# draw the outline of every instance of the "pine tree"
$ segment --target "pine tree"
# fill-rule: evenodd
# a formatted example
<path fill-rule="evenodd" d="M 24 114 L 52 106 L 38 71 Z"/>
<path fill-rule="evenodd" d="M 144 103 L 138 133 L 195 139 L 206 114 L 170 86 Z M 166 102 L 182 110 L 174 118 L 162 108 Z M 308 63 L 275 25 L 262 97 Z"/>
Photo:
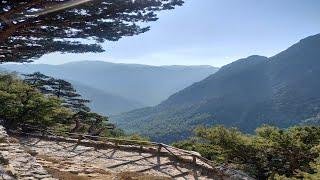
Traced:
<path fill-rule="evenodd" d="M 44 75 L 38 72 L 31 74 L 25 74 L 24 77 L 25 77 L 24 82 L 30 85 L 31 87 L 36 88 L 48 97 L 52 96 L 56 97 L 62 101 L 62 105 L 67 108 L 73 111 L 73 115 L 70 120 L 75 122 L 75 127 L 70 132 L 77 132 L 86 129 L 85 125 L 89 126 L 87 131 L 89 135 L 98 136 L 104 131 L 108 129 L 113 129 L 114 125 L 110 124 L 106 124 L 108 117 L 103 116 L 99 114 L 92 112 L 87 105 L 90 101 L 82 98 L 80 94 L 76 90 L 70 82 L 60 79 L 56 79 L 52 77 Z"/>
<path fill-rule="evenodd" d="M 36 73 L 28 74 L 23 74 L 24 78 L 24 82 L 36 88 L 42 92 L 42 93 L 47 94 L 51 91 L 48 88 L 48 81 L 50 78 L 50 77 L 43 74 L 39 72 L 34 72 Z"/>
<path fill-rule="evenodd" d="M 2 120 L 2 124 L 7 128 L 12 129 L 22 128 L 26 125 L 34 125 L 46 127 L 55 124 L 59 118 L 62 119 L 66 118 L 72 113 L 62 106 L 60 100 L 54 97 L 46 97 L 35 88 L 25 83 L 21 80 L 16 75 L 12 74 L 0 74 L 0 119 Z"/>
<path fill-rule="evenodd" d="M 47 83 L 50 88 L 51 93 L 59 98 L 61 98 L 63 101 L 65 106 L 72 109 L 74 112 L 78 112 L 83 111 L 88 112 L 91 110 L 90 109 L 86 104 L 90 102 L 91 101 L 81 98 L 81 94 L 78 94 L 71 83 L 61 79 L 50 78 Z"/>
<path fill-rule="evenodd" d="M 34 59 L 38 58 L 45 54 L 55 52 L 81 53 L 86 52 L 102 52 L 103 48 L 99 44 L 105 41 L 116 41 L 125 36 L 131 36 L 146 32 L 151 28 L 141 26 L 142 23 L 158 20 L 156 12 L 159 11 L 172 9 L 183 4 L 183 0 L 84 0 L 8 0 L 6 1 L 0 1 L 0 63 L 5 62 L 29 62 Z"/>
<path fill-rule="evenodd" d="M 71 109 L 76 113 L 82 111 L 88 112 L 91 110 L 90 109 L 86 104 L 90 102 L 89 100 L 83 99 L 70 82 L 60 79 L 56 79 L 52 77 L 43 74 L 39 72 L 36 72 L 32 74 L 24 74 L 24 82 L 37 89 L 48 96 L 55 96 L 59 98 L 63 101 L 64 106 Z"/>

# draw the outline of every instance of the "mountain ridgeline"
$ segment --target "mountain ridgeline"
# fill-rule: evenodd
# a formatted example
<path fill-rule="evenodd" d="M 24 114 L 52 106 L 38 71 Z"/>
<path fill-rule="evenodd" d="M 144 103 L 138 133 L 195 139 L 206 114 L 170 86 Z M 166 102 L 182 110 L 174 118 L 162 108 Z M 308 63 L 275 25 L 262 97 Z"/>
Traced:
<path fill-rule="evenodd" d="M 20 73 L 32 73 L 38 71 L 44 74 L 57 78 L 64 79 L 72 83 L 83 97 L 92 100 L 90 107 L 95 111 L 105 115 L 116 114 L 129 111 L 135 109 L 158 104 L 174 93 L 181 90 L 195 82 L 201 81 L 210 75 L 216 72 L 218 69 L 210 66 L 152 66 L 132 64 L 120 64 L 98 61 L 82 61 L 57 65 L 33 64 L 25 64 L 21 65 L 13 64 L 5 64 L 0 66 L 0 68 L 4 68 L 10 71 L 16 71 Z"/>
<path fill-rule="evenodd" d="M 236 127 L 245 132 L 253 132 L 254 129 L 262 124 L 266 124 L 275 125 L 281 127 L 286 127 L 304 122 L 319 117 L 320 111 L 320 34 L 303 39 L 283 52 L 269 58 L 261 56 L 252 56 L 234 62 L 221 68 L 218 72 L 201 81 L 194 84 L 171 96 L 165 101 L 154 107 L 139 109 L 113 117 L 113 121 L 120 127 L 132 133 L 137 132 L 149 136 L 154 140 L 164 142 L 171 142 L 184 139 L 191 135 L 193 129 L 198 126 L 210 126 L 220 124 L 230 127 Z"/>

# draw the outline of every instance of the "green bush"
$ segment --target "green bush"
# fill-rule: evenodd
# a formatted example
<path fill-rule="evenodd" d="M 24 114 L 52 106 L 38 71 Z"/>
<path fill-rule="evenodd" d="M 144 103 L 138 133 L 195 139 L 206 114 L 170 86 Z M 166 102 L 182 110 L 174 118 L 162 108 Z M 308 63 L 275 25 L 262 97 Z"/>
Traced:
<path fill-rule="evenodd" d="M 265 125 L 255 130 L 257 135 L 249 135 L 243 134 L 235 128 L 226 128 L 222 126 L 218 126 L 210 128 L 199 128 L 195 130 L 196 138 L 180 142 L 173 144 L 177 147 L 189 150 L 197 151 L 206 158 L 217 161 L 231 163 L 237 166 L 257 179 L 265 179 L 277 177 L 290 178 L 312 177 L 313 176 L 318 177 L 318 175 L 314 175 L 319 167 L 320 127 L 314 127 L 310 126 L 302 127 L 294 127 L 287 129 L 282 129 Z"/>
<path fill-rule="evenodd" d="M 71 113 L 61 105 L 61 100 L 53 96 L 46 96 L 33 87 L 25 83 L 19 79 L 16 75 L 12 74 L 0 74 L 0 119 L 2 119 L 3 123 L 6 128 L 15 129 L 27 125 L 40 125 L 44 127 L 55 125 L 57 118 L 62 120 L 64 116 Z"/>

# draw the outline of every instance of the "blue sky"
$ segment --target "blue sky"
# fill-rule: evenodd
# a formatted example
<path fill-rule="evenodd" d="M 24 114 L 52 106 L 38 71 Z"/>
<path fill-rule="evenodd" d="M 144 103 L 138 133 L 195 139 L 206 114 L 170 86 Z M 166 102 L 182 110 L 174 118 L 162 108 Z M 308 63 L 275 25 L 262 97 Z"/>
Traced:
<path fill-rule="evenodd" d="M 227 64 L 240 58 L 255 54 L 268 56 L 272 56 L 285 49 L 291 45 L 308 36 L 320 33 L 320 0 L 186 0 L 185 5 L 172 11 L 163 12 L 159 15 L 160 19 L 156 22 L 150 23 L 151 27 L 151 31 L 137 36 L 124 38 L 117 42 L 107 42 L 102 45 L 105 47 L 106 52 L 97 54 L 90 53 L 86 54 L 52 54 L 44 56 L 35 63 L 59 64 L 73 61 L 90 60 L 100 60 L 121 63 L 133 63 L 155 65 L 206 65 L 221 66 Z"/>

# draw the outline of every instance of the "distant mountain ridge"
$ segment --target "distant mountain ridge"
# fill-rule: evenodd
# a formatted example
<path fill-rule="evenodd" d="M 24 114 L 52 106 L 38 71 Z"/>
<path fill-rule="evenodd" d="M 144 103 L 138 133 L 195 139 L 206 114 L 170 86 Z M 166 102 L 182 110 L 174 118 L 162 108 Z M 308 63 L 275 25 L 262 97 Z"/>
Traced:
<path fill-rule="evenodd" d="M 135 109 L 144 107 L 144 105 L 143 105 L 138 102 L 124 98 L 120 96 L 105 92 L 101 90 L 90 87 L 77 82 L 71 82 L 75 88 L 85 99 L 89 99 L 90 100 L 89 107 L 93 110 L 97 112 L 102 113 L 106 115 L 114 114 L 118 114 L 127 110 L 129 111 Z"/>
<path fill-rule="evenodd" d="M 251 132 L 263 123 L 285 127 L 301 123 L 303 120 L 318 116 L 320 109 L 320 83 L 319 79 L 320 75 L 320 34 L 303 39 L 283 52 L 269 58 L 261 56 L 251 56 L 247 58 L 241 59 L 223 67 L 216 73 L 201 81 L 194 84 L 171 96 L 165 101 L 154 107 L 135 110 L 121 115 L 113 117 L 113 121 L 119 126 L 129 132 L 137 132 L 149 136 L 155 141 L 169 142 L 184 139 L 191 134 L 192 129 L 200 125 L 207 126 L 211 126 L 217 124 L 223 124 L 230 127 L 237 127 L 241 130 L 247 132 Z"/>
<path fill-rule="evenodd" d="M 164 100 L 172 94 L 190 85 L 195 82 L 199 81 L 216 72 L 218 69 L 210 66 L 154 66 L 135 64 L 123 64 L 100 61 L 79 61 L 58 65 L 34 64 L 24 64 L 20 65 L 14 64 L 2 64 L 0 68 L 4 68 L 11 71 L 15 71 L 23 73 L 30 73 L 38 71 L 51 76 L 68 80 L 76 83 L 80 92 L 84 92 L 83 96 L 95 99 L 92 103 L 93 109 L 106 115 L 129 111 L 133 109 L 154 105 L 159 103 Z"/>
<path fill-rule="evenodd" d="M 84 99 L 86 99 L 90 100 L 90 104 L 89 102 L 88 105 L 93 111 L 101 113 L 105 115 L 116 114 L 126 111 L 134 110 L 135 109 L 145 107 L 145 106 L 137 102 L 109 93 L 105 92 L 101 90 L 90 87 L 85 85 L 78 82 L 72 81 L 65 79 L 66 80 L 72 83 L 76 90 L 81 94 Z M 3 68 L 0 68 L 0 73 L 3 72 L 12 72 Z"/>

